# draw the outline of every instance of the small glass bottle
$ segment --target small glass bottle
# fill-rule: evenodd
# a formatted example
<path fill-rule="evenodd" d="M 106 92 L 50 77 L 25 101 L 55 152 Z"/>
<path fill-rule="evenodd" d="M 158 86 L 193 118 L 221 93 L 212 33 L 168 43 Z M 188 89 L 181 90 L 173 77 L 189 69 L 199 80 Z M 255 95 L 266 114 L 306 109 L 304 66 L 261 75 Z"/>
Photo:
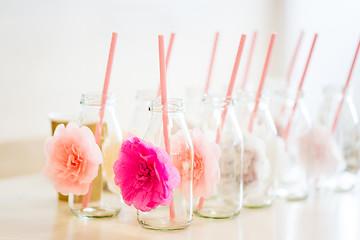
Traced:
<path fill-rule="evenodd" d="M 275 185 L 276 193 L 279 197 L 284 198 L 290 201 L 302 200 L 307 198 L 309 191 L 309 175 L 308 177 L 309 168 L 308 153 L 301 150 L 302 149 L 307 149 L 305 145 L 310 143 L 303 141 L 305 135 L 308 134 L 311 128 L 311 119 L 305 105 L 302 100 L 303 96 L 302 92 L 297 103 L 297 107 L 293 116 L 291 126 L 289 130 L 287 139 L 280 148 L 281 152 L 278 156 L 275 178 Z M 295 104 L 296 94 L 290 91 L 279 90 L 274 92 L 273 97 L 271 101 L 270 108 L 277 130 L 278 136 L 283 137 L 284 131 L 288 123 L 294 104 Z"/>
<path fill-rule="evenodd" d="M 154 99 L 156 98 L 156 94 L 154 91 L 150 90 L 143 89 L 138 91 L 137 90 L 136 99 L 136 105 L 129 124 L 128 131 L 132 133 L 138 137 L 141 138 L 143 137 L 148 127 L 148 125 L 150 121 L 151 116 L 151 112 L 149 110 L 153 100 Z"/>
<path fill-rule="evenodd" d="M 167 104 L 167 112 L 164 113 L 168 115 L 168 135 L 170 143 L 170 154 L 171 162 L 178 170 L 180 174 L 180 184 L 174 189 L 172 203 L 168 206 L 159 206 L 148 212 L 137 211 L 137 219 L 142 227 L 150 229 L 167 231 L 184 229 L 189 226 L 190 222 L 192 221 L 193 209 L 192 203 L 193 199 L 192 189 L 193 185 L 193 147 L 190 135 L 185 121 L 184 112 L 184 105 L 183 100 L 169 98 Z M 149 109 L 151 113 L 151 120 L 147 132 L 145 133 L 144 140 L 165 150 L 165 143 L 163 126 L 163 106 L 160 101 L 154 101 Z"/>
<path fill-rule="evenodd" d="M 259 100 L 259 103 L 256 116 L 253 121 L 251 133 L 249 129 L 250 119 L 255 107 L 256 99 L 256 94 L 252 92 L 241 91 L 237 93 L 236 104 L 236 112 L 240 125 L 243 130 L 245 147 L 244 153 L 243 174 L 243 186 L 244 190 L 243 207 L 257 208 L 271 205 L 274 197 L 274 191 L 273 187 L 275 170 L 276 152 L 271 149 L 277 135 L 276 128 L 268 107 L 268 101 L 267 96 L 263 94 Z"/>
<path fill-rule="evenodd" d="M 116 117 L 115 110 L 115 95 L 108 93 L 105 109 L 101 134 L 101 142 L 100 146 L 103 156 L 103 163 L 99 167 L 98 174 L 93 181 L 90 189 L 90 193 L 89 201 L 84 200 L 85 195 L 79 196 L 71 194 L 69 196 L 69 205 L 71 210 L 74 215 L 82 217 L 94 218 L 111 217 L 117 215 L 120 210 L 121 202 L 120 190 L 114 183 L 114 173 L 112 167 L 118 156 L 118 152 L 121 146 L 122 140 L 122 132 Z M 79 125 L 84 125 L 90 128 L 94 134 L 99 113 L 101 104 L 101 94 L 92 94 L 83 94 L 80 103 L 82 108 L 79 119 Z"/>
<path fill-rule="evenodd" d="M 344 191 L 351 190 L 355 185 L 357 179 L 356 175 L 359 169 L 360 163 L 359 155 L 360 153 L 360 137 L 357 128 L 359 123 L 358 114 L 354 105 L 351 89 L 349 89 L 344 97 L 343 105 L 339 114 L 337 125 L 332 136 L 339 148 L 344 161 L 344 166 L 336 171 L 333 175 L 319 180 L 317 186 L 322 189 L 331 189 L 337 191 Z M 343 96 L 342 89 L 329 86 L 324 89 L 324 100 L 318 117 L 320 124 L 324 125 L 330 132 L 332 129 L 336 113 Z"/>
<path fill-rule="evenodd" d="M 243 159 L 244 145 L 242 133 L 234 111 L 234 104 L 232 99 L 225 99 L 217 97 L 211 97 L 209 96 L 203 99 L 204 109 L 204 115 L 200 127 L 205 137 L 211 141 L 216 142 L 218 128 L 221 123 L 221 117 L 225 108 L 227 112 L 223 124 L 221 131 L 221 136 L 218 142 L 221 150 L 221 155 L 219 160 L 220 176 L 220 181 L 216 183 L 213 192 L 211 196 L 207 198 L 200 198 L 195 201 L 195 213 L 200 217 L 220 219 L 233 217 L 239 214 L 242 207 L 243 190 L 242 173 Z"/>

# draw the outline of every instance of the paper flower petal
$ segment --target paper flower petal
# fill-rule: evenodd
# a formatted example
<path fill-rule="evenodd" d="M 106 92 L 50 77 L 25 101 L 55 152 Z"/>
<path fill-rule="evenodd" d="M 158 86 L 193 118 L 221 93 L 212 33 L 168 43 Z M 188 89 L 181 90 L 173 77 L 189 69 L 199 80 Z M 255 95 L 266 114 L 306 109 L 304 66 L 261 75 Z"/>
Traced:
<path fill-rule="evenodd" d="M 180 176 L 178 170 L 171 163 L 170 157 L 165 150 L 162 149 L 142 140 L 131 134 L 128 134 L 128 138 L 123 141 L 119 154 L 118 160 L 114 163 L 113 168 L 115 175 L 114 182 L 119 187 L 125 203 L 130 206 L 134 205 L 135 208 L 144 212 L 150 211 L 160 205 L 165 206 L 170 205 L 173 195 L 173 189 L 179 185 L 180 181 Z"/>
<path fill-rule="evenodd" d="M 93 179 L 97 176 L 99 164 L 102 164 L 103 159 L 101 151 L 95 141 L 94 135 L 88 127 L 84 126 L 80 127 L 74 122 L 69 122 L 66 127 L 62 124 L 58 125 L 53 136 L 46 139 L 44 146 L 46 160 L 46 164 L 44 170 L 44 174 L 54 182 L 54 186 L 57 191 L 65 195 L 72 193 L 76 195 L 82 195 L 86 194 Z"/>
<path fill-rule="evenodd" d="M 221 150 L 218 144 L 208 141 L 199 129 L 195 128 L 189 131 L 190 133 L 194 148 L 193 177 L 193 195 L 194 199 L 201 197 L 207 198 L 211 196 L 216 183 L 220 182 L 220 175 L 219 160 L 221 156 Z M 186 148 L 183 134 L 179 131 L 171 140 L 171 150 L 177 154 L 173 154 L 173 161 L 180 173 L 181 177 L 181 183 L 179 187 L 185 196 L 188 191 L 189 183 L 191 177 L 190 150 Z"/>

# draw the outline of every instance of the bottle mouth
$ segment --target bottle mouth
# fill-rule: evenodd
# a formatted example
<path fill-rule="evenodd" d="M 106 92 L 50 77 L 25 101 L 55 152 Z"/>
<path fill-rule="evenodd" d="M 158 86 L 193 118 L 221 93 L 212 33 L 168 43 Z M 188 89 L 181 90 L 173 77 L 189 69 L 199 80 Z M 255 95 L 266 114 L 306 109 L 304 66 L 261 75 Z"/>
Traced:
<path fill-rule="evenodd" d="M 138 101 L 145 102 L 149 102 L 153 101 L 156 97 L 156 93 L 157 94 L 154 90 L 146 89 L 141 89 L 137 91 L 136 96 L 136 100 Z"/>
<path fill-rule="evenodd" d="M 84 105 L 93 106 L 100 106 L 101 104 L 102 98 L 102 94 L 100 93 L 88 92 L 90 93 L 83 93 L 80 102 L 80 104 Z M 115 94 L 111 93 L 108 93 L 106 97 L 106 105 L 114 105 L 116 99 Z"/>
<path fill-rule="evenodd" d="M 327 97 L 342 97 L 343 93 L 343 87 L 332 85 L 328 85 L 323 88 L 323 94 Z M 349 86 L 345 93 L 345 96 L 352 95 L 352 88 Z"/>
<path fill-rule="evenodd" d="M 167 108 L 166 112 L 169 113 L 180 113 L 184 112 L 184 100 L 179 98 L 168 98 L 167 101 Z M 154 99 L 152 102 L 151 106 L 149 108 L 150 111 L 153 112 L 164 112 L 164 106 L 161 100 L 162 99 Z"/>
<path fill-rule="evenodd" d="M 280 96 L 287 99 L 294 99 L 296 98 L 298 89 L 294 88 L 290 88 L 288 89 L 282 89 L 276 90 L 273 92 L 275 96 Z M 304 91 L 302 90 L 301 89 L 299 97 L 302 98 L 304 97 Z"/>
<path fill-rule="evenodd" d="M 255 102 L 257 97 L 257 91 L 238 90 L 235 95 L 235 99 L 236 103 L 245 104 L 251 102 Z M 263 91 L 260 96 L 259 101 L 260 102 L 268 103 L 269 95 L 267 91 Z"/>
<path fill-rule="evenodd" d="M 205 95 L 202 100 L 202 103 L 205 105 L 210 105 L 214 108 L 218 108 L 231 107 L 234 105 L 235 99 L 234 97 L 229 97 L 218 95 Z"/>

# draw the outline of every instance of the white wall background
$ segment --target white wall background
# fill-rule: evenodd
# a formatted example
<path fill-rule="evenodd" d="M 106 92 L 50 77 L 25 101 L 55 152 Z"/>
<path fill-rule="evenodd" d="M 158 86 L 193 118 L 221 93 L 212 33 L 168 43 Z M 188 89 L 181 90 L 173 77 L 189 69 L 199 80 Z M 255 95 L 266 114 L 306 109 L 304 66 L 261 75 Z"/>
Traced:
<path fill-rule="evenodd" d="M 360 33 L 360 5 L 357 1 L 293 0 L 256 0 L 252 1 L 188 0 L 177 1 L 155 0 L 137 0 L 133 1 L 117 0 L 96 1 L 92 0 L 65 0 L 61 1 L 49 0 L 1 0 L 0 8 L 0 142 L 22 139 L 42 138 L 49 135 L 50 127 L 47 113 L 55 111 L 77 112 L 79 108 L 79 100 L 82 92 L 87 91 L 101 90 L 104 78 L 111 36 L 111 31 L 119 32 L 118 43 L 110 86 L 111 91 L 117 95 L 117 110 L 122 126 L 126 127 L 133 109 L 136 90 L 140 88 L 157 88 L 159 80 L 158 65 L 157 34 L 166 34 L 166 43 L 171 32 L 176 32 L 176 36 L 168 72 L 169 97 L 183 97 L 186 86 L 204 86 L 215 31 L 221 31 L 218 52 L 214 69 L 213 82 L 214 86 L 224 86 L 228 81 L 241 33 L 249 33 L 248 48 L 252 31 L 259 30 L 259 36 L 252 71 L 250 77 L 255 84 L 259 79 L 270 34 L 273 30 L 278 33 L 269 75 L 278 78 L 284 75 L 299 33 L 302 29 L 306 31 L 305 40 L 293 75 L 295 84 L 299 81 L 314 32 L 319 32 L 317 48 L 305 83 L 306 100 L 314 117 L 321 99 L 321 88 L 328 83 L 344 84 Z M 355 101 L 359 102 L 360 71 L 359 60 L 353 76 Z M 247 51 L 245 51 L 237 82 L 241 81 Z"/>

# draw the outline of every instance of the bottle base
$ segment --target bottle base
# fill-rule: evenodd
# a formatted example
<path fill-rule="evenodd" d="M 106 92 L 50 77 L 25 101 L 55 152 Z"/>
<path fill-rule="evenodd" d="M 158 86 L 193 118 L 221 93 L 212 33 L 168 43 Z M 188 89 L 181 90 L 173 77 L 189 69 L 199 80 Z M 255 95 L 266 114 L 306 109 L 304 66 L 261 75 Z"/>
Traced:
<path fill-rule="evenodd" d="M 182 222 L 176 222 L 176 220 L 171 221 L 167 220 L 163 220 L 159 219 L 160 220 L 144 221 L 138 220 L 139 223 L 143 228 L 152 230 L 161 231 L 177 231 L 185 229 L 189 226 L 191 221 L 190 221 L 185 224 Z"/>
<path fill-rule="evenodd" d="M 107 218 L 116 216 L 120 211 L 120 209 L 101 208 L 93 207 L 86 207 L 88 208 L 76 209 L 71 209 L 71 211 L 75 216 L 83 218 Z"/>
<path fill-rule="evenodd" d="M 316 188 L 321 191 L 345 192 L 351 191 L 355 186 L 356 184 L 357 176 L 354 174 L 346 172 L 339 174 L 331 178 L 323 180 L 318 182 Z"/>
<path fill-rule="evenodd" d="M 225 219 L 232 218 L 236 216 L 240 213 L 240 209 L 234 212 L 234 209 L 232 208 L 224 207 L 222 208 L 217 208 L 219 209 L 213 208 L 203 208 L 194 212 L 197 216 L 204 218 L 217 219 Z"/>
<path fill-rule="evenodd" d="M 243 207 L 252 209 L 263 208 L 270 207 L 272 204 L 272 200 L 270 199 L 266 201 L 256 202 L 248 202 L 248 204 L 245 200 L 243 203 Z"/>
<path fill-rule="evenodd" d="M 284 190 L 279 190 L 276 195 L 277 195 L 277 197 L 281 198 L 287 201 L 301 201 L 307 199 L 308 195 L 309 194 L 303 191 L 297 190 L 299 191 L 291 191 L 291 192 Z"/>

